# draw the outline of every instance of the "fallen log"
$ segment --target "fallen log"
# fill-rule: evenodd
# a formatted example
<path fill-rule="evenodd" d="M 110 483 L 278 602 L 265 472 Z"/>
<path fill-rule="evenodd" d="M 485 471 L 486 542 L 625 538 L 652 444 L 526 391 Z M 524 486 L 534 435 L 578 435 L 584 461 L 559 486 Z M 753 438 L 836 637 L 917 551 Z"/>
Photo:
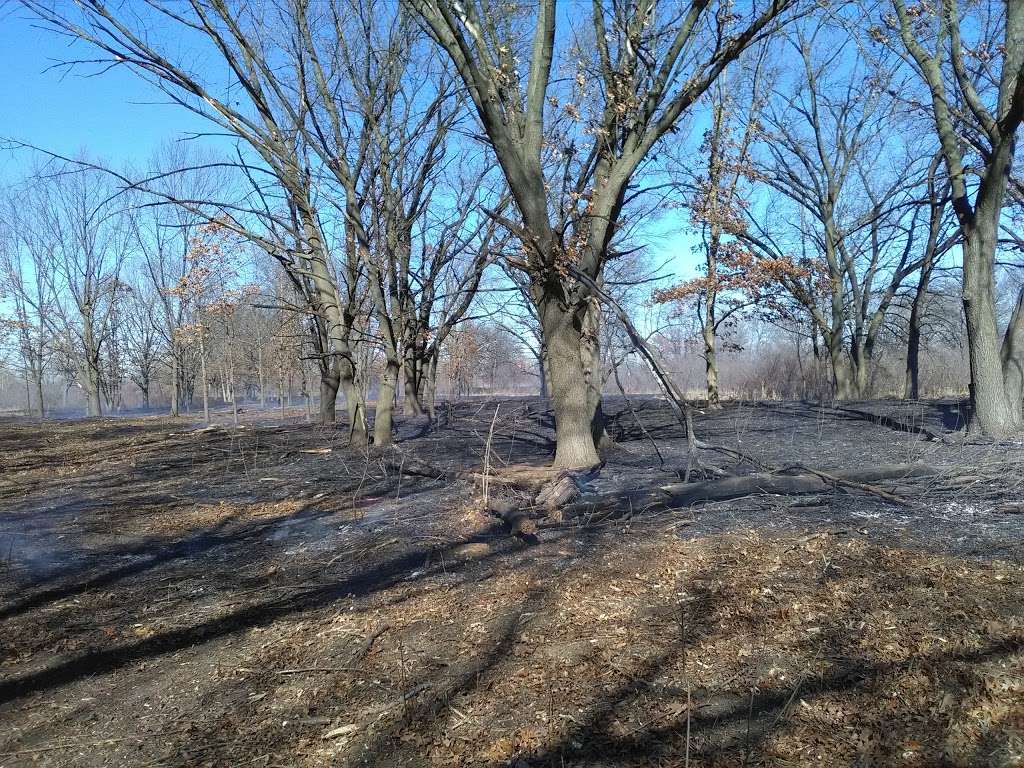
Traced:
<path fill-rule="evenodd" d="M 839 479 L 847 482 L 868 483 L 886 480 L 896 480 L 923 477 L 934 477 L 942 474 L 941 470 L 928 465 L 915 463 L 911 464 L 884 465 L 880 466 L 864 468 L 856 470 L 834 471 L 830 473 Z"/>
<path fill-rule="evenodd" d="M 813 474 L 797 475 L 780 475 L 765 473 L 755 473 L 750 475 L 733 477 L 698 483 L 680 483 L 661 486 L 661 491 L 669 496 L 669 504 L 684 506 L 706 501 L 719 501 L 760 494 L 790 495 L 820 493 L 830 490 L 830 486 L 825 480 Z"/>

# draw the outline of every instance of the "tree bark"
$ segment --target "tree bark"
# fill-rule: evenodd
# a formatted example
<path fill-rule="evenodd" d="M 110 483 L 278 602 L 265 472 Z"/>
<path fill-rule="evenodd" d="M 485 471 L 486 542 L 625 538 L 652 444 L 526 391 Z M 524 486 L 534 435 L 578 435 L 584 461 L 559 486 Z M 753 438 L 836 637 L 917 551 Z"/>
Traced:
<path fill-rule="evenodd" d="M 546 400 L 549 396 L 549 366 L 546 362 L 547 355 L 546 350 L 542 344 L 541 351 L 537 356 L 539 382 L 539 397 Z"/>
<path fill-rule="evenodd" d="M 334 372 L 327 372 L 321 371 L 320 384 L 319 423 L 323 425 L 334 424 L 336 419 L 336 398 L 340 383 L 340 377 Z"/>
<path fill-rule="evenodd" d="M 204 422 L 208 424 L 210 420 L 209 411 L 209 384 L 207 372 L 205 344 L 202 333 L 202 329 L 200 329 L 200 370 L 202 390 L 203 416 Z"/>
<path fill-rule="evenodd" d="M 1018 425 L 1024 424 L 1024 356 L 1024 286 L 1018 292 L 1018 297 L 1004 336 L 1001 351 L 1004 386 L 1009 407 L 1014 411 L 1013 417 Z"/>
<path fill-rule="evenodd" d="M 422 381 L 423 391 L 422 399 L 427 411 L 431 423 L 437 423 L 436 404 L 437 366 L 439 351 L 435 349 L 426 362 L 425 369 Z"/>
<path fill-rule="evenodd" d="M 179 354 L 176 346 L 172 341 L 171 352 L 170 414 L 173 418 L 179 416 L 181 394 L 179 389 L 180 385 Z"/>
<path fill-rule="evenodd" d="M 996 438 L 1006 438 L 1021 429 L 1020 404 L 1010 402 L 1004 378 L 1002 355 L 996 311 L 994 279 L 992 268 L 996 237 L 988 237 L 978 228 L 965 234 L 963 302 L 968 336 L 973 405 L 969 429 Z"/>
<path fill-rule="evenodd" d="M 392 444 L 393 413 L 395 396 L 399 374 L 399 363 L 395 360 L 388 360 L 379 385 L 374 422 L 374 445 L 380 447 Z"/>
<path fill-rule="evenodd" d="M 708 407 L 712 409 L 720 408 L 720 397 L 718 381 L 718 370 L 715 332 L 713 323 L 714 313 L 712 308 L 702 327 L 702 334 L 704 347 L 705 370 Z"/>
<path fill-rule="evenodd" d="M 917 289 L 911 307 L 908 328 L 908 336 L 904 390 L 904 399 L 918 400 L 920 396 L 920 383 L 919 378 L 921 335 L 931 269 L 931 264 L 924 264 L 922 270 Z"/>
<path fill-rule="evenodd" d="M 408 416 L 420 416 L 427 412 L 422 398 L 423 390 L 423 372 L 424 362 L 413 353 L 408 353 L 402 366 L 404 379 L 404 393 L 403 413 Z"/>
<path fill-rule="evenodd" d="M 849 400 L 854 399 L 853 367 L 841 349 L 837 351 L 829 344 L 829 355 L 833 370 L 833 395 L 836 400 Z"/>
<path fill-rule="evenodd" d="M 588 346 L 584 338 L 584 328 L 580 317 L 586 310 L 569 310 L 549 298 L 538 308 L 547 347 L 552 400 L 556 429 L 556 451 L 554 465 L 563 468 L 578 468 L 592 466 L 600 462 L 595 436 L 603 432 L 599 395 L 594 397 L 583 358 Z"/>
<path fill-rule="evenodd" d="M 257 364 L 258 374 L 259 400 L 261 408 L 265 408 L 266 403 L 265 392 L 265 375 L 263 361 L 263 354 L 262 345 L 257 346 Z"/>
<path fill-rule="evenodd" d="M 41 420 L 45 418 L 45 407 L 43 389 L 43 379 L 41 366 L 37 366 L 34 378 L 37 396 L 37 415 Z"/>

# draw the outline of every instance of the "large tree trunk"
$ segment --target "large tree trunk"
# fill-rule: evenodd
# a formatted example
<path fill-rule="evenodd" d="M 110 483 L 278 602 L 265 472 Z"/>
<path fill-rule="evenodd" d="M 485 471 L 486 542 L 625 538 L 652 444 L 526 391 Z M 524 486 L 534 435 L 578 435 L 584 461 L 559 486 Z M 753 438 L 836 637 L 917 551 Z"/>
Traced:
<path fill-rule="evenodd" d="M 376 405 L 374 423 L 374 445 L 380 447 L 392 444 L 393 412 L 400 366 L 397 360 L 388 360 L 380 380 Z"/>
<path fill-rule="evenodd" d="M 972 413 L 968 431 L 978 431 L 991 437 L 1002 438 L 1012 435 L 1021 429 L 1020 403 L 1011 403 L 1007 393 L 996 310 L 993 264 L 996 239 L 993 232 L 984 232 L 990 222 L 981 220 L 973 231 L 965 232 L 963 298 L 968 339 L 972 392 Z"/>
<path fill-rule="evenodd" d="M 855 342 L 851 350 L 850 363 L 852 373 L 851 382 L 851 395 L 856 399 L 863 399 L 868 396 L 870 381 L 870 370 L 871 356 L 866 340 L 859 343 Z"/>
<path fill-rule="evenodd" d="M 102 407 L 101 392 L 99 370 L 99 362 L 89 358 L 85 365 L 85 370 L 84 383 L 87 399 L 87 415 L 90 417 L 98 417 L 102 416 Z"/>
<path fill-rule="evenodd" d="M 854 371 L 851 362 L 840 348 L 838 352 L 829 344 L 829 355 L 833 370 L 833 395 L 836 400 L 848 400 L 855 399 Z"/>
<path fill-rule="evenodd" d="M 1016 304 L 1010 318 L 1001 349 L 1004 386 L 1009 407 L 1014 410 L 1014 419 L 1018 425 L 1024 424 L 1024 363 L 1024 286 L 1019 290 Z"/>
<path fill-rule="evenodd" d="M 415 353 L 411 352 L 406 355 L 403 365 L 404 387 L 404 394 L 403 413 L 408 416 L 420 416 L 427 412 L 422 398 L 423 388 L 424 361 L 418 358 Z"/>
<path fill-rule="evenodd" d="M 921 335 L 923 321 L 924 303 L 927 286 L 927 279 L 922 277 L 912 303 L 909 321 L 904 390 L 904 399 L 918 400 L 920 396 L 920 385 L 919 378 Z"/>
<path fill-rule="evenodd" d="M 582 316 L 586 310 L 567 310 L 554 299 L 547 299 L 538 309 L 546 346 L 556 430 L 556 451 L 554 465 L 558 467 L 573 468 L 592 466 L 600 462 L 595 434 L 599 437 L 603 430 L 602 415 L 600 411 L 600 389 L 592 386 L 588 374 L 592 358 L 590 346 L 597 347 L 596 338 L 589 343 L 585 342 Z M 585 365 L 584 356 L 590 358 Z"/>

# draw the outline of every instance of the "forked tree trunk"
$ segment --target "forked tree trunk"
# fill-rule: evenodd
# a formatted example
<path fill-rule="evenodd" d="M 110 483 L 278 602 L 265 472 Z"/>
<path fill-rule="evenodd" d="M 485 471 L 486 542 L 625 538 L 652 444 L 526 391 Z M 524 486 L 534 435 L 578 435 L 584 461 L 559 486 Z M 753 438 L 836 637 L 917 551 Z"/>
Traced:
<path fill-rule="evenodd" d="M 556 450 L 554 466 L 566 468 L 591 467 L 600 462 L 595 435 L 604 431 L 601 421 L 599 389 L 596 397 L 588 379 L 589 359 L 584 366 L 584 355 L 590 356 L 579 311 L 567 310 L 552 298 L 537 308 L 546 345 L 556 432 Z"/>
<path fill-rule="evenodd" d="M 867 347 L 867 341 L 855 346 L 851 350 L 850 358 L 852 371 L 852 396 L 857 399 L 863 399 L 868 396 L 870 381 L 869 382 L 871 354 Z"/>
<path fill-rule="evenodd" d="M 393 415 L 394 403 L 398 380 L 400 366 L 397 360 L 388 360 L 381 378 L 378 391 L 374 423 L 374 445 L 380 447 L 390 445 L 392 441 Z"/>
<path fill-rule="evenodd" d="M 368 440 L 368 430 L 366 416 L 366 401 L 364 393 L 357 384 L 355 377 L 355 369 L 348 361 L 343 359 L 339 366 L 341 388 L 345 398 L 349 425 L 349 443 L 355 447 L 366 447 Z"/>
<path fill-rule="evenodd" d="M 833 370 L 833 395 L 836 400 L 847 400 L 854 399 L 853 392 L 853 371 L 849 361 L 842 353 L 834 354 L 830 348 L 830 359 Z"/>

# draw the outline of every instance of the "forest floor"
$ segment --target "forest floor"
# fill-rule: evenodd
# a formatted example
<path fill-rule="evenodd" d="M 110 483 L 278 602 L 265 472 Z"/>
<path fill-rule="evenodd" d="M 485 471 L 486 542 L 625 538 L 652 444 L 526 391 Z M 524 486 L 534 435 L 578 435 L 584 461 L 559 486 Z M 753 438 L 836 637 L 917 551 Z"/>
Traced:
<path fill-rule="evenodd" d="M 535 399 L 462 402 L 432 430 L 421 420 L 399 421 L 397 452 L 363 453 L 345 448 L 345 429 L 306 425 L 299 414 L 246 413 L 242 429 L 155 417 L 62 422 L 0 421 L 0 766 L 599 766 L 1022 765 L 1024 753 L 1024 445 L 968 443 L 956 435 L 957 403 L 858 403 L 842 409 L 805 403 L 734 404 L 696 418 L 697 437 L 767 465 L 834 471 L 886 465 L 926 465 L 931 474 L 792 496 L 760 494 L 672 509 L 670 503 L 632 506 L 639 494 L 679 480 L 685 462 L 685 437 L 664 402 L 636 398 L 631 409 L 614 397 L 607 404 L 614 447 L 602 469 L 583 483 L 583 503 L 595 499 L 593 511 L 538 523 L 536 544 L 525 543 L 482 509 L 480 470 L 493 423 L 488 494 L 516 494 L 500 478 L 551 461 L 552 415 Z"/>

